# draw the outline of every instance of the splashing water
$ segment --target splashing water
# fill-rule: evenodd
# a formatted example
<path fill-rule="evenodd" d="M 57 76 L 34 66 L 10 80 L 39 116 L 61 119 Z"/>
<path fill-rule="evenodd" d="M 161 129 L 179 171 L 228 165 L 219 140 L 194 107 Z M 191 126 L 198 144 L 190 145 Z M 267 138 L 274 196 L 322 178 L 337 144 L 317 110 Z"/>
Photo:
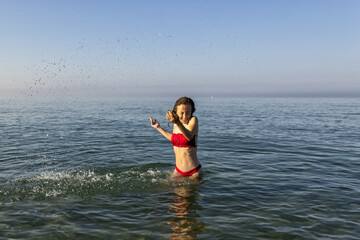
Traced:
<path fill-rule="evenodd" d="M 4 188 L 0 190 L 1 198 L 10 198 L 13 200 L 18 200 L 26 198 L 37 199 L 52 197 L 68 196 L 68 195 L 84 197 L 101 194 L 120 194 L 127 191 L 135 192 L 138 191 L 150 191 L 159 187 L 164 187 L 169 186 L 169 178 L 172 172 L 165 170 L 151 169 L 143 170 L 136 168 L 125 170 L 111 170 L 113 171 L 99 169 L 91 170 L 74 170 L 57 172 L 53 171 L 42 172 L 38 175 L 29 177 L 25 177 L 7 182 Z"/>

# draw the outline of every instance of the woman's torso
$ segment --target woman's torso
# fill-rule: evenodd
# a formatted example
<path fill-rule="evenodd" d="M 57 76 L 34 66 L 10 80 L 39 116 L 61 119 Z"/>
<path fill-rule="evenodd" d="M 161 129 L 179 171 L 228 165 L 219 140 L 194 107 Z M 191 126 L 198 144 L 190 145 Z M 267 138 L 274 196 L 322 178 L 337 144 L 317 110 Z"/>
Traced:
<path fill-rule="evenodd" d="M 176 165 L 179 169 L 183 171 L 187 171 L 191 170 L 195 168 L 200 164 L 197 157 L 197 151 L 198 131 L 198 127 L 197 124 L 194 128 L 193 132 L 195 140 L 195 146 L 191 147 L 178 147 L 174 146 L 174 150 L 176 161 Z M 174 134 L 182 134 L 179 128 L 175 125 L 174 124 L 173 133 Z M 183 123 L 184 127 L 188 129 L 188 125 L 184 124 Z"/>

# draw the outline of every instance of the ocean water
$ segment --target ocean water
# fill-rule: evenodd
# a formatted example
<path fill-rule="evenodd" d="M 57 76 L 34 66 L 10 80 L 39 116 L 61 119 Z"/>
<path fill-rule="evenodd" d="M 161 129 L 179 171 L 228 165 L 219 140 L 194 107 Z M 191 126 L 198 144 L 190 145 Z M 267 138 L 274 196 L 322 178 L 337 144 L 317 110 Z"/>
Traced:
<path fill-rule="evenodd" d="M 203 166 L 204 176 L 202 182 L 172 181 L 169 177 L 174 168 L 174 157 L 171 143 L 150 126 L 149 115 L 157 119 L 163 128 L 170 130 L 165 117 L 165 111 L 172 108 L 175 99 L 158 99 L 139 99 L 71 101 L 53 100 L 1 100 L 0 106 L 0 239 L 340 239 L 360 239 L 360 99 L 302 98 L 217 98 L 211 99 L 203 98 L 195 99 L 199 124 L 198 156 Z"/>

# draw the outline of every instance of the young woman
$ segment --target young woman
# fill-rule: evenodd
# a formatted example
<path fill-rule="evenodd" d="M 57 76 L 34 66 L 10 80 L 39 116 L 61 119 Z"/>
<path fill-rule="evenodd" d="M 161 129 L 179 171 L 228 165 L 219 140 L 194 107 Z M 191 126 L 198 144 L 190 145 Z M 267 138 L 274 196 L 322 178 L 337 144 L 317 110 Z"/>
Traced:
<path fill-rule="evenodd" d="M 193 178 L 200 178 L 202 171 L 201 166 L 197 157 L 198 123 L 198 119 L 193 114 L 195 111 L 195 105 L 192 99 L 187 97 L 181 97 L 176 102 L 172 112 L 167 110 L 166 118 L 171 122 L 174 123 L 173 133 L 168 132 L 162 128 L 157 120 L 153 120 L 150 115 L 151 126 L 158 130 L 164 137 L 171 141 L 172 145 L 174 146 L 174 150 L 176 161 L 175 169 L 173 175 L 175 177 L 179 177 L 183 176 Z"/>

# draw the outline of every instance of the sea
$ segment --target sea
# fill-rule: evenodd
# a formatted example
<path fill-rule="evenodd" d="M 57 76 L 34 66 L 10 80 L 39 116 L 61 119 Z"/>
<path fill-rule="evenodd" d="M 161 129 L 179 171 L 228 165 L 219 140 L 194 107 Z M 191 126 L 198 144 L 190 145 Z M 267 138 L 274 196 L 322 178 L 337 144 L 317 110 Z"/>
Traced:
<path fill-rule="evenodd" d="M 149 115 L 158 120 L 164 129 L 171 131 L 172 125 L 168 125 L 165 115 L 179 96 L 173 98 L 81 99 L 4 99 L 0 101 L 0 239 L 257 239 L 283 239 L 360 240 L 360 98 L 194 98 L 196 109 L 195 115 L 199 120 L 198 157 L 203 167 L 203 177 L 201 181 L 175 180 L 170 177 L 175 165 L 174 153 L 171 143 L 150 125 Z"/>

